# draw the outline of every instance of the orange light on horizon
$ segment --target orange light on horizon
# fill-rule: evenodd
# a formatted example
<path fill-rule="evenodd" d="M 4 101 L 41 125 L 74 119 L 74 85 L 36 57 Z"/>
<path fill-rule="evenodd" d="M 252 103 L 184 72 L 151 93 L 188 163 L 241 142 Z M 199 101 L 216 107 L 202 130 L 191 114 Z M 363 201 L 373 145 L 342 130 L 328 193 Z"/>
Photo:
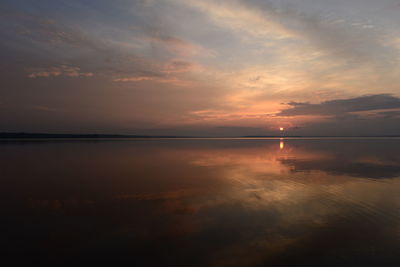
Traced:
<path fill-rule="evenodd" d="M 285 130 L 283 129 L 285 128 L 281 127 L 278 129 L 283 132 Z"/>

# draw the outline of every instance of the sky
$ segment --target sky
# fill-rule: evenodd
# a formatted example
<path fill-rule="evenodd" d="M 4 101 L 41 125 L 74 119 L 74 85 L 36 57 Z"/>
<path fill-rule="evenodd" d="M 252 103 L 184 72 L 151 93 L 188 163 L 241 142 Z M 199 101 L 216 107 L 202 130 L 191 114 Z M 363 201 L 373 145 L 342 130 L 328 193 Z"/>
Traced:
<path fill-rule="evenodd" d="M 75 0 L 2 0 L 0 4 L 0 132 L 94 133 L 213 136 L 276 135 L 283 126 L 285 135 L 400 135 L 400 4 L 400 0 L 269 0 Z"/>

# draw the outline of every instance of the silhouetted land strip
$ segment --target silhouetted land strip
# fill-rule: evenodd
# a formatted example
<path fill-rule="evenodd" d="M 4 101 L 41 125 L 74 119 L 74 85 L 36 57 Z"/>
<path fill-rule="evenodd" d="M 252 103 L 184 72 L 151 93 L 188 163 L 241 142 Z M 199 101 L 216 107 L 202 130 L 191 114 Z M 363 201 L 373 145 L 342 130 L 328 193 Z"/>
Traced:
<path fill-rule="evenodd" d="M 400 135 L 364 135 L 360 136 L 346 135 L 339 135 L 333 136 L 335 135 L 329 136 L 325 135 L 319 136 L 321 135 L 284 135 L 286 136 L 280 135 L 277 135 L 273 136 L 242 136 L 242 138 L 371 138 L 375 137 L 384 138 L 396 138 L 400 137 Z"/>
<path fill-rule="evenodd" d="M 0 133 L 0 139 L 88 139 L 111 138 L 191 138 L 188 136 L 159 136 L 137 135 L 130 135 L 108 134 L 61 134 L 39 133 Z"/>
<path fill-rule="evenodd" d="M 110 134 L 65 134 L 43 133 L 14 133 L 4 132 L 0 134 L 0 139 L 124 139 L 147 138 L 208 138 L 377 138 L 396 138 L 400 137 L 400 135 L 371 136 L 317 136 L 295 135 L 279 135 L 257 136 L 239 136 L 235 137 L 212 136 L 169 136 L 159 135 L 161 136 L 153 135 L 132 135 Z"/>

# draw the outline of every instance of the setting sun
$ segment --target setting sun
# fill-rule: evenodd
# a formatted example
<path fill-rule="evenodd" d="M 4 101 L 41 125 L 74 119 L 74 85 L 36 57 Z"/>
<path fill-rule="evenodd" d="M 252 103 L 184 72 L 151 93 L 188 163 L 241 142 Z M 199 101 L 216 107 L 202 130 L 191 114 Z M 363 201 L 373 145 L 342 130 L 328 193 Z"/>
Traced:
<path fill-rule="evenodd" d="M 282 127 L 279 128 L 280 131 L 284 131 L 284 128 Z"/>

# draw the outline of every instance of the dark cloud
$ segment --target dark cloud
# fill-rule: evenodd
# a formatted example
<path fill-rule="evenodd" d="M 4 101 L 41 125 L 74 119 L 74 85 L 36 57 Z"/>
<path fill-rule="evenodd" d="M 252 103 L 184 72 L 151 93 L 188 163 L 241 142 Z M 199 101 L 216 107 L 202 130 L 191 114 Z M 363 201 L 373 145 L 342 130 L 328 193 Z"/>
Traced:
<path fill-rule="evenodd" d="M 340 99 L 327 101 L 317 104 L 293 102 L 287 103 L 292 107 L 288 109 L 283 110 L 276 115 L 280 116 L 288 116 L 311 115 L 318 115 L 337 116 L 352 112 L 368 111 L 381 110 L 389 109 L 400 108 L 400 98 L 394 96 L 389 94 L 379 94 L 375 95 L 368 95 L 354 98 L 346 99 Z"/>

